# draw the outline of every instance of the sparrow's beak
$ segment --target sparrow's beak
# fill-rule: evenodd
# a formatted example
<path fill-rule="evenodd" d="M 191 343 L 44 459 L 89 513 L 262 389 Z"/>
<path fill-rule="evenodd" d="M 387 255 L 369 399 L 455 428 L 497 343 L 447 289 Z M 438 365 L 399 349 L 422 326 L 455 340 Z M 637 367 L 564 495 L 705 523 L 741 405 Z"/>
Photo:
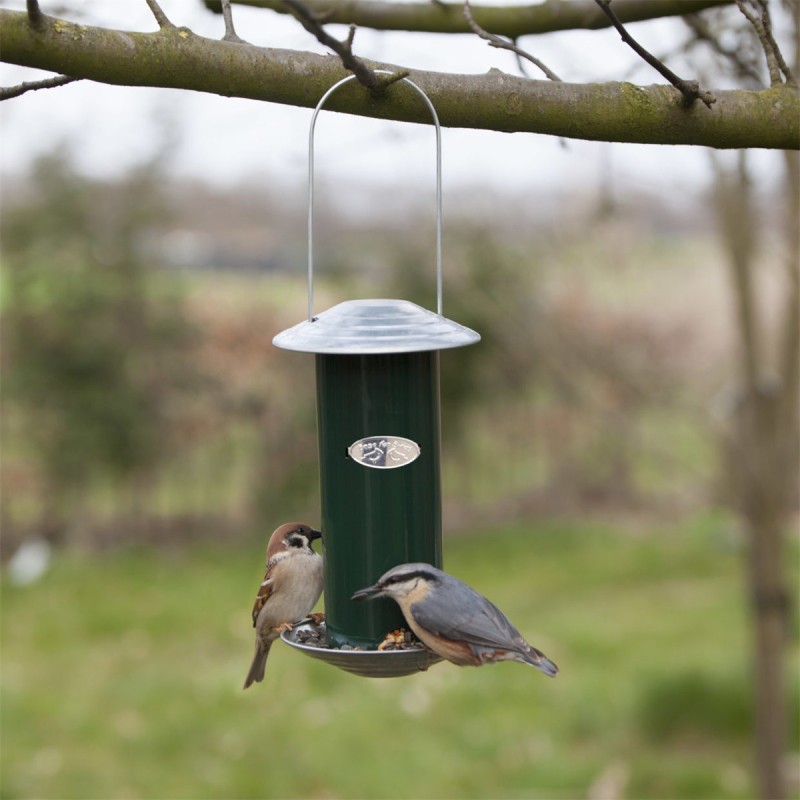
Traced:
<path fill-rule="evenodd" d="M 322 538 L 323 534 L 322 531 L 317 530 L 312 528 L 307 536 L 309 543 L 314 541 L 314 540 Z"/>
<path fill-rule="evenodd" d="M 377 584 L 357 591 L 351 596 L 351 600 L 359 600 L 372 599 L 381 595 L 383 592 L 382 588 Z"/>

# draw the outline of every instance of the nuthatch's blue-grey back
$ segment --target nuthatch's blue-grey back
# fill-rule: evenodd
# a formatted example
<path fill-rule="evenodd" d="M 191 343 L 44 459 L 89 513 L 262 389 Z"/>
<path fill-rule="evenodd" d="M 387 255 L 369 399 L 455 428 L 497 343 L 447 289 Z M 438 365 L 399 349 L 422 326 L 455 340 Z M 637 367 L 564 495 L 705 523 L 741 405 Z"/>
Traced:
<path fill-rule="evenodd" d="M 408 563 L 391 568 L 372 586 L 359 590 L 351 598 L 356 600 L 385 596 L 393 598 L 398 604 L 408 624 L 417 637 L 433 652 L 457 665 L 481 665 L 505 660 L 516 661 L 534 666 L 550 677 L 555 677 L 559 669 L 542 652 L 528 644 L 519 632 L 499 609 L 487 599 L 458 579 L 426 563 Z"/>

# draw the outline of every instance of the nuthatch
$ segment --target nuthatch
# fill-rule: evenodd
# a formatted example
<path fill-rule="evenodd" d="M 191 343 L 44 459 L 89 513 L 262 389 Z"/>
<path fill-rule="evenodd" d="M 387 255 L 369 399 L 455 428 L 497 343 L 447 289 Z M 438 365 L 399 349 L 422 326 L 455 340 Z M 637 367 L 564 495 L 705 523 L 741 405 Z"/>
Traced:
<path fill-rule="evenodd" d="M 408 563 L 391 568 L 372 586 L 359 590 L 352 596 L 353 600 L 369 599 L 384 596 L 393 598 L 398 604 L 408 624 L 419 639 L 434 653 L 459 666 L 480 665 L 502 661 L 516 661 L 534 666 L 550 677 L 555 677 L 559 669 L 542 652 L 528 644 L 508 619 L 494 604 L 458 579 L 426 563 Z"/>
<path fill-rule="evenodd" d="M 273 641 L 279 637 L 281 632 L 308 615 L 320 597 L 323 587 L 323 558 L 311 549 L 311 542 L 322 536 L 321 532 L 301 523 L 287 523 L 276 529 L 271 536 L 267 548 L 265 577 L 259 588 L 252 612 L 253 625 L 256 629 L 256 643 L 253 661 L 244 684 L 246 690 L 252 683 L 263 680 L 266 662 Z"/>

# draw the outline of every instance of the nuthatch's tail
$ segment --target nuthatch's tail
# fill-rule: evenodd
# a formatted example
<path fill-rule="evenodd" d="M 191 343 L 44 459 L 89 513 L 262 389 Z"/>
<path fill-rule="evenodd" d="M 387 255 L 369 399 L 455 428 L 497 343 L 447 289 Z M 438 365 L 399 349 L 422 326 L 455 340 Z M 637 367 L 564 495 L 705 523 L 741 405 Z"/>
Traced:
<path fill-rule="evenodd" d="M 540 651 L 536 647 L 529 646 L 527 651 L 523 655 L 524 662 L 538 669 L 546 675 L 550 677 L 555 677 L 559 672 L 558 667 L 551 661 Z"/>

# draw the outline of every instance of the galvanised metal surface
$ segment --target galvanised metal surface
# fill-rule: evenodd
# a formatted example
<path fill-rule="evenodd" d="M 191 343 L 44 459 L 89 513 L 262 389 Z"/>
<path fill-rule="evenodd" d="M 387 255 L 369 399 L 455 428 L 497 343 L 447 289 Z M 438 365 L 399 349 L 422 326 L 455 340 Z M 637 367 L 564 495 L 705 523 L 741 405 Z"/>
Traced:
<path fill-rule="evenodd" d="M 389 299 L 369 299 L 343 302 L 320 314 L 311 321 L 306 320 L 278 334 L 272 341 L 276 346 L 286 349 L 305 352 L 346 354 L 397 353 L 447 349 L 472 344 L 480 340 L 479 333 L 408 301 Z"/>
<path fill-rule="evenodd" d="M 344 644 L 374 648 L 390 630 L 407 626 L 395 602 L 386 598 L 361 603 L 349 599 L 355 591 L 372 584 L 388 569 L 404 562 L 421 561 L 441 567 L 440 417 L 439 412 L 439 355 L 437 351 L 408 353 L 352 355 L 317 354 L 317 399 L 322 511 L 325 553 L 325 605 L 328 641 L 336 647 Z M 352 457 L 348 449 L 364 438 L 385 443 L 384 451 L 391 450 L 393 440 L 409 440 L 416 444 L 420 455 L 395 468 L 374 468 Z"/>
<path fill-rule="evenodd" d="M 295 626 L 290 630 L 282 632 L 281 639 L 287 644 L 309 656 L 325 662 L 344 670 L 363 677 L 401 677 L 418 673 L 441 661 L 441 658 L 421 646 L 411 649 L 390 651 L 333 649 L 305 644 L 298 639 L 298 633 L 314 628 L 309 624 Z"/>

